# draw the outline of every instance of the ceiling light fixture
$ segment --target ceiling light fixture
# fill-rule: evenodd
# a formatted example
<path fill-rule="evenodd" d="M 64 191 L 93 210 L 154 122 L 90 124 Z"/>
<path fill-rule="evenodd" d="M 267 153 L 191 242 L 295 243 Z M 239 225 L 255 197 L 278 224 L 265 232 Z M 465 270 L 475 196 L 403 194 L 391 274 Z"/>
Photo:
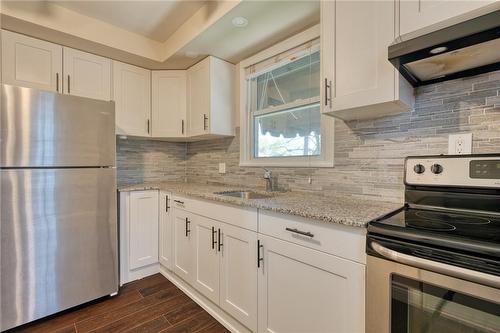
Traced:
<path fill-rule="evenodd" d="M 440 46 L 442 47 L 437 47 L 430 50 L 429 52 L 432 54 L 438 54 L 443 52 L 447 50 L 448 50 L 448 48 L 444 46 Z"/>
<path fill-rule="evenodd" d="M 232 20 L 232 24 L 236 27 L 246 27 L 248 25 L 248 21 L 245 17 L 237 16 L 239 17 L 234 17 Z"/>

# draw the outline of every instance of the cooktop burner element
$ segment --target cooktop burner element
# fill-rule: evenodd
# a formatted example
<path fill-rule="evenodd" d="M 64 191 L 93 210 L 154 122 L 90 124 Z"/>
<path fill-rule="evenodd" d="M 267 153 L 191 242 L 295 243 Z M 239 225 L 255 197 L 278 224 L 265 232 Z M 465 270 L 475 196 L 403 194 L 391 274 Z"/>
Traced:
<path fill-rule="evenodd" d="M 407 226 L 418 229 L 434 231 L 440 231 L 444 232 L 448 231 L 452 231 L 456 229 L 456 227 L 450 224 L 443 222 L 436 221 L 430 220 L 421 220 L 407 219 L 406 222 L 406 226 Z"/>
<path fill-rule="evenodd" d="M 450 213 L 440 212 L 422 211 L 415 214 L 415 215 L 426 219 L 438 221 L 441 223 L 456 224 L 462 224 L 483 225 L 488 224 L 491 222 L 489 219 L 475 216 L 461 215 Z"/>

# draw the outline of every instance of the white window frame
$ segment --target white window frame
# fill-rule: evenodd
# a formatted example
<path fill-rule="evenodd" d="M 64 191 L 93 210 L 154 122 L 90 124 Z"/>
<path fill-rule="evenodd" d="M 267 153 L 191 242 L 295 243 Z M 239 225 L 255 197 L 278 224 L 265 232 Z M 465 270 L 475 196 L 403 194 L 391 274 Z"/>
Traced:
<path fill-rule="evenodd" d="M 240 101 L 239 105 L 240 111 L 240 166 L 283 167 L 334 167 L 334 118 L 321 114 L 321 155 L 317 156 L 285 157 L 265 157 L 255 158 L 253 150 L 253 139 L 254 134 L 252 130 L 251 115 L 247 109 L 247 78 L 245 70 L 250 66 L 292 49 L 310 41 L 316 39 L 320 36 L 320 26 L 316 25 L 288 39 L 260 52 L 253 56 L 240 62 L 239 65 L 239 73 Z"/>

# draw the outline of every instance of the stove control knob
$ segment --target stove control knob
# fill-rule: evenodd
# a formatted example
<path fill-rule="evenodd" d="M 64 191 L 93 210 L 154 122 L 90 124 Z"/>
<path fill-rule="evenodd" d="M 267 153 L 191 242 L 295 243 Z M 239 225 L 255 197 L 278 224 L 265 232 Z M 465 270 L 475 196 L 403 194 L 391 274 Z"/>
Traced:
<path fill-rule="evenodd" d="M 416 164 L 413 169 L 415 173 L 420 174 L 424 173 L 425 172 L 425 168 L 424 165 L 420 164 Z"/>
<path fill-rule="evenodd" d="M 439 164 L 433 164 L 431 167 L 431 172 L 435 174 L 439 174 L 443 172 L 443 167 Z"/>

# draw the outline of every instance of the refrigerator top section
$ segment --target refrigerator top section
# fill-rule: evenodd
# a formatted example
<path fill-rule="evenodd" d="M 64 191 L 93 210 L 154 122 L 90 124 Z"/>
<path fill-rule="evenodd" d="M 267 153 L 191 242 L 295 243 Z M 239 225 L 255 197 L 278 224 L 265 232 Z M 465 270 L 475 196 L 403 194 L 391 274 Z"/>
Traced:
<path fill-rule="evenodd" d="M 0 121 L 0 167 L 5 168 L 58 167 L 89 167 L 114 166 L 116 145 L 115 134 L 115 121 L 114 102 L 109 102 L 8 85 L 2 85 Z"/>

